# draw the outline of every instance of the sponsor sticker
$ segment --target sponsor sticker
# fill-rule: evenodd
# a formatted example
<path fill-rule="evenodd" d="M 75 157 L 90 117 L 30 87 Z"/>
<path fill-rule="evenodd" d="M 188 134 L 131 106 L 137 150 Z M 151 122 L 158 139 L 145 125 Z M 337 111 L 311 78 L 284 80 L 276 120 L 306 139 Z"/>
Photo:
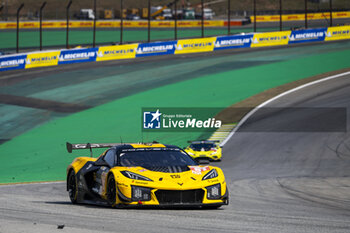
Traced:
<path fill-rule="evenodd" d="M 193 174 L 199 175 L 203 174 L 201 173 L 209 170 L 211 169 L 207 166 L 202 167 L 198 166 L 189 166 L 189 167 Z"/>
<path fill-rule="evenodd" d="M 210 38 L 193 39 L 183 40 L 178 40 L 176 47 L 175 54 L 195 53 L 200 52 L 209 52 L 214 50 L 214 46 L 216 39 L 216 37 L 212 37 Z"/>
<path fill-rule="evenodd" d="M 127 45 L 123 45 L 109 46 L 99 47 L 99 49 L 97 55 L 96 61 L 116 60 L 121 59 L 126 59 L 135 58 L 136 54 L 136 50 L 138 46 L 138 44 L 129 44 Z"/>
<path fill-rule="evenodd" d="M 28 54 L 26 60 L 26 64 L 25 68 L 45 67 L 46 66 L 54 66 L 58 64 L 58 60 L 60 52 L 61 51 L 53 51 L 53 52 L 33 53 Z"/>
<path fill-rule="evenodd" d="M 289 37 L 291 33 L 291 31 L 284 31 L 282 32 L 260 33 L 254 34 L 253 38 L 252 39 L 251 47 L 261 47 L 270 46 L 287 45 L 289 40 Z"/>

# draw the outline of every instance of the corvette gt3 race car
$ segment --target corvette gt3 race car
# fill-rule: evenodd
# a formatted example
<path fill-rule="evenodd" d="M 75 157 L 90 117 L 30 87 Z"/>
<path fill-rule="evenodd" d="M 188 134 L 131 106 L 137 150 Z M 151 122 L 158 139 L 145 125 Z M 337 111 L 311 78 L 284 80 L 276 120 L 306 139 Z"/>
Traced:
<path fill-rule="evenodd" d="M 193 159 L 198 160 L 207 159 L 210 161 L 221 161 L 222 154 L 222 150 L 220 146 L 216 145 L 219 141 L 206 140 L 202 140 L 200 141 L 189 141 L 187 142 L 191 143 L 188 147 L 184 149 Z"/>
<path fill-rule="evenodd" d="M 217 167 L 200 165 L 181 149 L 175 146 L 159 144 L 160 143 L 140 144 L 115 144 L 73 144 L 67 143 L 67 149 L 69 153 L 76 149 L 89 149 L 92 155 L 92 148 L 109 148 L 97 158 L 85 157 L 78 157 L 67 167 L 67 190 L 72 203 L 84 203 L 108 205 L 113 207 L 142 206 L 161 206 L 165 207 L 190 206 L 217 208 L 223 205 L 227 205 L 229 200 L 228 191 L 224 175 L 221 169 Z"/>

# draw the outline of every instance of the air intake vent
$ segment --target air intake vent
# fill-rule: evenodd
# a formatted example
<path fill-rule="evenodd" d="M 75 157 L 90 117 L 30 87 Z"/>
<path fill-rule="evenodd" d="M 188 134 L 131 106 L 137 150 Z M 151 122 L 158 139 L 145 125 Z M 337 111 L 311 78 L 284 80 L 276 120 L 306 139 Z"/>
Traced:
<path fill-rule="evenodd" d="M 166 190 L 159 190 L 155 192 L 155 194 L 160 204 L 191 204 L 202 203 L 204 192 L 201 188 L 196 190 L 186 190 L 182 191 Z"/>
<path fill-rule="evenodd" d="M 151 166 L 149 167 L 143 167 L 151 171 L 161 172 L 170 173 L 179 173 L 191 170 L 186 166 L 171 166 L 163 167 Z"/>

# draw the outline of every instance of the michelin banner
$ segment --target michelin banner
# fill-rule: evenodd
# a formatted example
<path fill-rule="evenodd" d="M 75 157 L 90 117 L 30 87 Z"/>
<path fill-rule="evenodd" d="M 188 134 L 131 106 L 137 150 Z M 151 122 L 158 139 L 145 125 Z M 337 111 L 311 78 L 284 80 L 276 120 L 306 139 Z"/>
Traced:
<path fill-rule="evenodd" d="M 8 56 L 0 57 L 0 71 L 12 70 L 19 69 L 23 69 L 25 68 L 26 60 L 27 55 L 25 53 L 24 55 L 10 56 Z"/>
<path fill-rule="evenodd" d="M 125 59 L 132 59 L 138 57 L 161 55 L 179 54 L 183 54 L 203 52 L 210 52 L 215 50 L 258 47 L 277 46 L 309 42 L 314 42 L 340 40 L 350 39 L 350 26 L 337 26 L 328 28 L 308 29 L 292 31 L 273 32 L 214 37 L 194 39 L 185 39 L 176 41 L 160 42 L 106 46 L 95 48 L 90 48 L 36 52 L 25 54 L 0 56 L 0 71 L 34 68 L 84 62 L 103 61 Z"/>
<path fill-rule="evenodd" d="M 290 36 L 289 39 L 289 44 L 294 44 L 298 43 L 311 42 L 324 41 L 327 32 L 327 28 L 320 28 L 318 29 L 310 29 L 302 30 L 292 31 Z"/>
<path fill-rule="evenodd" d="M 176 45 L 177 45 L 177 41 L 171 41 L 167 42 L 161 42 L 147 43 L 139 44 L 137 49 L 136 52 L 136 57 L 152 56 L 157 55 L 163 55 L 174 54 Z"/>
<path fill-rule="evenodd" d="M 214 48 L 214 50 L 232 49 L 239 48 L 248 48 L 251 46 L 251 42 L 253 38 L 253 34 L 250 34 L 246 35 L 241 35 L 223 36 L 217 37 L 216 40 Z"/>
<path fill-rule="evenodd" d="M 96 61 L 102 61 L 111 60 L 126 59 L 135 58 L 136 56 L 136 52 L 138 45 L 139 44 L 130 44 L 126 45 L 122 45 L 110 46 L 99 47 L 97 55 Z"/>
<path fill-rule="evenodd" d="M 67 64 L 85 62 L 89 62 L 96 61 L 97 54 L 98 50 L 98 48 L 90 48 L 88 49 L 78 49 L 66 50 L 62 50 L 59 57 L 58 62 L 59 65 L 63 64 Z"/>
<path fill-rule="evenodd" d="M 195 53 L 200 52 L 210 52 L 214 50 L 214 46 L 216 39 L 216 37 L 211 37 L 211 38 L 191 39 L 182 40 L 178 40 L 175 52 L 175 54 Z"/>
<path fill-rule="evenodd" d="M 289 37 L 291 33 L 291 31 L 284 31 L 280 32 L 276 32 L 262 33 L 258 33 L 254 34 L 252 42 L 251 47 L 261 47 L 274 46 L 287 45 L 289 41 Z"/>
<path fill-rule="evenodd" d="M 340 26 L 338 27 L 329 27 L 327 31 L 326 38 L 325 36 L 325 41 L 339 40 L 350 39 L 350 26 Z"/>
<path fill-rule="evenodd" d="M 58 65 L 58 61 L 60 53 L 60 51 L 48 51 L 50 52 L 31 53 L 27 54 L 25 69 L 38 67 L 53 66 Z"/>

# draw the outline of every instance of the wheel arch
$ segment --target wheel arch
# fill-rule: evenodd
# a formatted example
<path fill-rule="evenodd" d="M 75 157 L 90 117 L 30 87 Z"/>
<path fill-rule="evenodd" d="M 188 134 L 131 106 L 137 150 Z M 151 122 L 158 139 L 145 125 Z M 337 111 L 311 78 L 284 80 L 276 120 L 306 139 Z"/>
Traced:
<path fill-rule="evenodd" d="M 76 173 L 73 167 L 69 167 L 67 170 L 66 183 L 66 191 L 69 191 L 68 185 L 68 181 L 70 173 L 73 172 L 74 172 L 76 176 Z"/>

